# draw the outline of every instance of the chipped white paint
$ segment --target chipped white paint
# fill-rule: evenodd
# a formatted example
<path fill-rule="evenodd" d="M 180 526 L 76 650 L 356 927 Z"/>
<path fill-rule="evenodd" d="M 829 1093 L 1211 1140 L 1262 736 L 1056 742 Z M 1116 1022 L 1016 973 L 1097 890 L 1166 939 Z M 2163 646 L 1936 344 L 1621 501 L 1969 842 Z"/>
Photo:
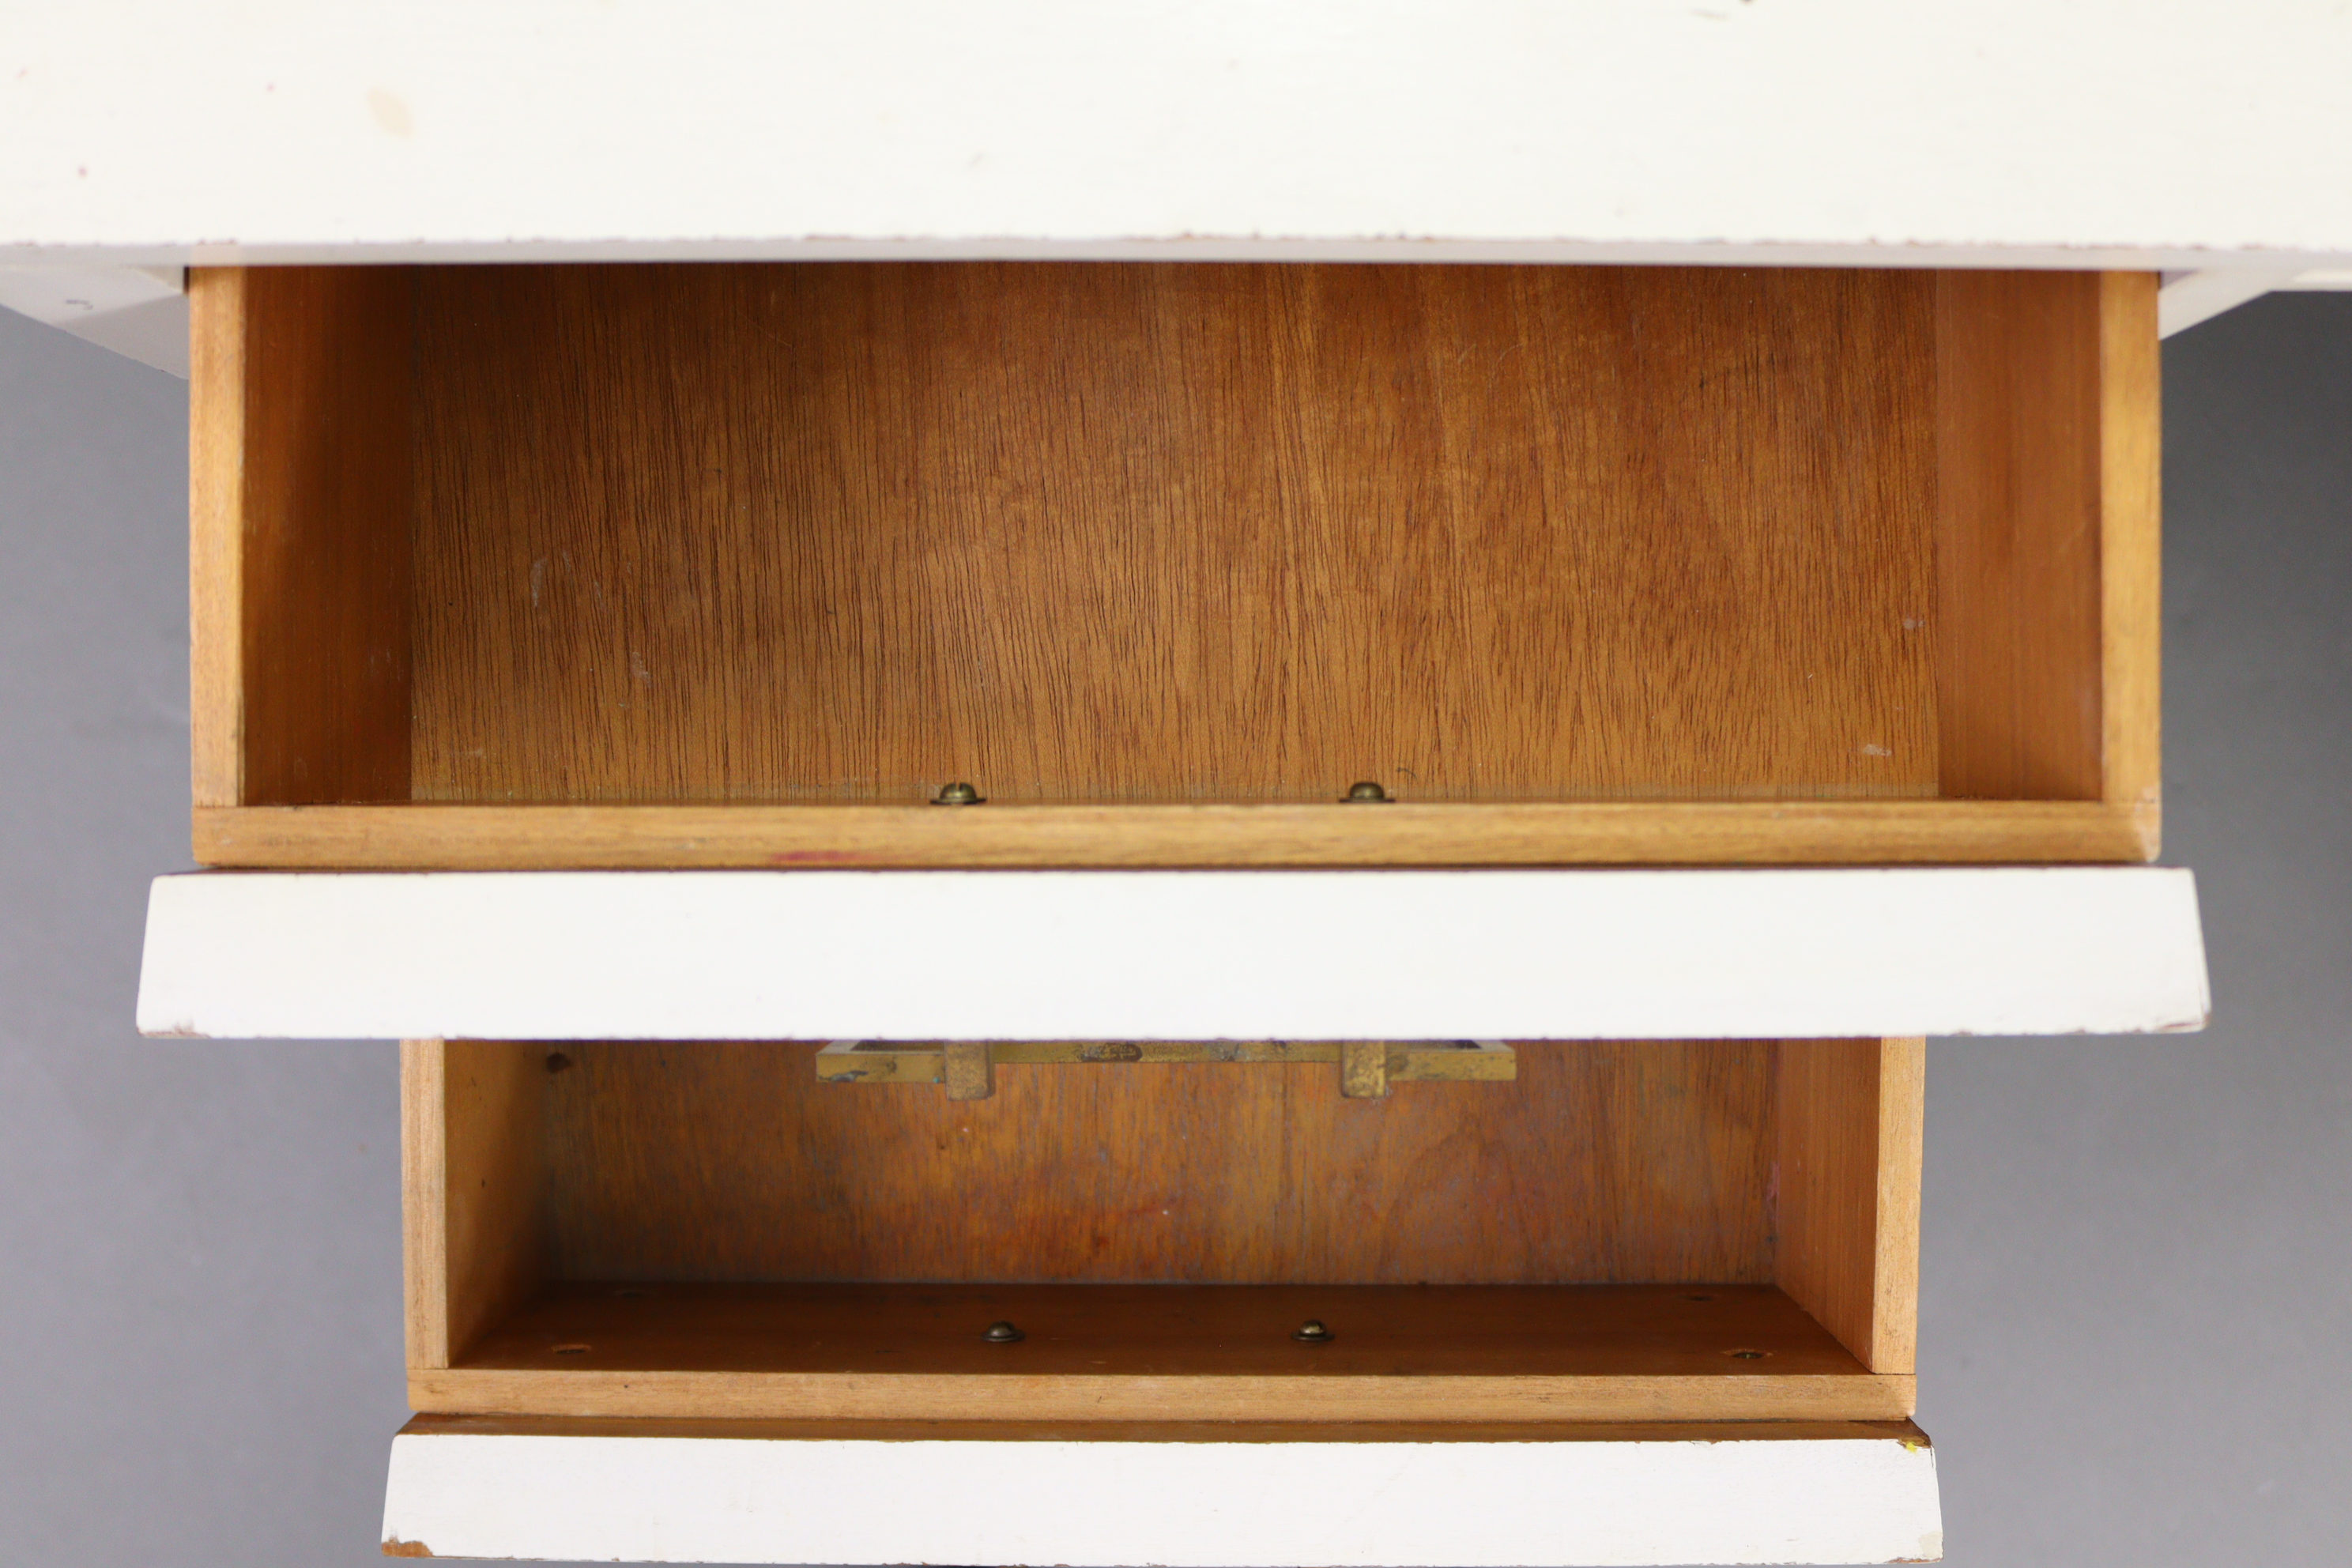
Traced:
<path fill-rule="evenodd" d="M 2291 270 L 2352 265 L 2352 11 L 2333 0 L 1696 0 L 1675 5 L 1384 0 L 870 0 L 865 4 L 530 0 L 255 5 L 250 0 L 121 0 L 12 9 L 0 105 L 0 244 L 66 260 L 694 254 L 1220 254 L 1977 263 Z"/>
<path fill-rule="evenodd" d="M 1335 871 L 824 871 L 194 874 L 157 879 L 152 893 L 138 1017 L 148 1034 L 292 1037 L 1181 1039 L 1788 1037 L 2149 1031 L 2200 1027 L 2209 1005 L 2194 883 L 2188 870 L 2146 868 L 1799 870 Z"/>
<path fill-rule="evenodd" d="M 405 1433 L 394 1439 L 383 1537 L 451 1557 L 733 1563 L 1187 1564 L 1198 1568 L 1422 1564 L 1499 1568 L 1503 1565 L 1853 1563 L 1937 1560 L 1942 1549 L 1934 1451 L 1894 1437 L 1681 1441 L 1379 1442 L 862 1441 Z"/>

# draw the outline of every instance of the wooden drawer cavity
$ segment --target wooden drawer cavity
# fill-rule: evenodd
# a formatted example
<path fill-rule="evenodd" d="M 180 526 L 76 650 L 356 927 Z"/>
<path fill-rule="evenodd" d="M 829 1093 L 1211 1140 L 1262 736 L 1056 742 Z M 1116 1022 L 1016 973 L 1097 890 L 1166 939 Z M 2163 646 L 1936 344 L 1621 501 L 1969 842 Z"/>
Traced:
<path fill-rule="evenodd" d="M 1323 865 L 2138 860 L 2157 848 L 2156 282 L 2148 275 L 1584 267 L 798 263 L 218 269 L 194 275 L 194 704 L 198 858 L 216 866 L 430 867 Z"/>
<path fill-rule="evenodd" d="M 419 1411 L 593 1416 L 891 1420 L 1458 1421 L 1894 1420 L 1912 1410 L 1921 1045 L 1919 1041 L 1520 1042 L 1515 1083 L 1419 1082 L 1384 1099 L 1347 1097 L 1328 1062 L 1002 1063 L 987 1100 L 819 1080 L 814 1042 L 418 1042 L 404 1046 L 410 1384 Z"/>

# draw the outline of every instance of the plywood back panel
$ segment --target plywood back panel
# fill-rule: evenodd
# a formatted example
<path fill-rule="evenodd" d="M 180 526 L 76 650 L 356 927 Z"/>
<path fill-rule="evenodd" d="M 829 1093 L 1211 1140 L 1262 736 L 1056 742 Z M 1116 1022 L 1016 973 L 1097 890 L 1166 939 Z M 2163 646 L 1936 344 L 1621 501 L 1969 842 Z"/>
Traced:
<path fill-rule="evenodd" d="M 423 274 L 417 343 L 415 794 L 425 800 L 918 800 L 961 778 L 995 800 L 1331 800 L 1364 778 L 1405 799 L 1883 797 L 1935 794 L 1936 279 L 1919 272 L 1476 267 L 809 265 L 433 268 Z"/>
<path fill-rule="evenodd" d="M 1748 1042 L 1538 1043 L 1520 1046 L 1517 1083 L 1402 1085 L 1384 1100 L 1344 1100 L 1329 1064 L 999 1067 L 992 1099 L 950 1102 L 935 1087 L 817 1084 L 811 1045 L 620 1042 L 555 1046 L 572 1065 L 548 1079 L 548 1188 L 558 1273 L 572 1279 L 1092 1281 L 1276 1283 L 1770 1281 L 1773 1268 L 1769 1200 L 1772 1046 Z"/>

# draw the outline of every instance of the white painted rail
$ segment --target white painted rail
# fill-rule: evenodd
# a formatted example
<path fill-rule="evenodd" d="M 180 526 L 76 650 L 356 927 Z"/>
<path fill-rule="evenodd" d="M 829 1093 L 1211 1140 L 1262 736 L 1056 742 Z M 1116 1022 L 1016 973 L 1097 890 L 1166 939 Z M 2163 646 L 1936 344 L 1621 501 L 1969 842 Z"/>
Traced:
<path fill-rule="evenodd" d="M 732 1563 L 1185 1564 L 1199 1568 L 1444 1564 L 1458 1568 L 1534 1565 L 1920 1562 L 1942 1555 L 1935 1454 L 1916 1435 L 1859 1437 L 1391 1442 L 883 1441 L 407 1432 L 394 1440 L 383 1527 L 387 1552 L 422 1556 Z"/>
<path fill-rule="evenodd" d="M 260 6 L 236 0 L 124 0 L 11 8 L 0 109 L 0 248 L 59 261 L 875 254 L 1228 254 L 1799 262 L 2302 268 L 2352 266 L 2352 15 L 2332 0 L 1703 0 L 1653 5 L 1475 0 L 1440 7 L 1398 0 L 874 0 L 862 4 L 528 0 Z"/>
<path fill-rule="evenodd" d="M 1132 872 L 847 871 L 194 874 L 157 879 L 152 893 L 138 1017 L 148 1034 L 204 1037 L 578 1038 L 1694 1038 L 2146 1032 L 2200 1027 L 2209 997 L 2193 879 L 2177 868 Z"/>

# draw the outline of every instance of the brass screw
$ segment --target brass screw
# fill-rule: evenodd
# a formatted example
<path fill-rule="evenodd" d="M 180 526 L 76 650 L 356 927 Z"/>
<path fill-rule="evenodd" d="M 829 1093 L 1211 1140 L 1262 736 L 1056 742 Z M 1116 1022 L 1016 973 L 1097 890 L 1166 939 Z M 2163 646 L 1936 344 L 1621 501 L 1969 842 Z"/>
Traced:
<path fill-rule="evenodd" d="M 1305 1343 L 1328 1343 L 1334 1336 L 1325 1324 L 1318 1320 L 1308 1320 L 1294 1331 L 1292 1337 L 1296 1341 Z"/>
<path fill-rule="evenodd" d="M 1020 1342 L 1025 1338 L 1024 1333 L 1009 1321 L 1000 1321 L 990 1325 L 983 1332 L 982 1339 L 992 1343 L 1009 1343 Z"/>
<path fill-rule="evenodd" d="M 955 782 L 943 786 L 939 792 L 932 804 L 952 806 L 983 804 L 983 798 L 972 784 L 967 782 Z"/>
<path fill-rule="evenodd" d="M 1376 782 L 1363 781 L 1352 784 L 1344 799 L 1344 803 L 1385 803 L 1390 799 L 1383 787 Z"/>

